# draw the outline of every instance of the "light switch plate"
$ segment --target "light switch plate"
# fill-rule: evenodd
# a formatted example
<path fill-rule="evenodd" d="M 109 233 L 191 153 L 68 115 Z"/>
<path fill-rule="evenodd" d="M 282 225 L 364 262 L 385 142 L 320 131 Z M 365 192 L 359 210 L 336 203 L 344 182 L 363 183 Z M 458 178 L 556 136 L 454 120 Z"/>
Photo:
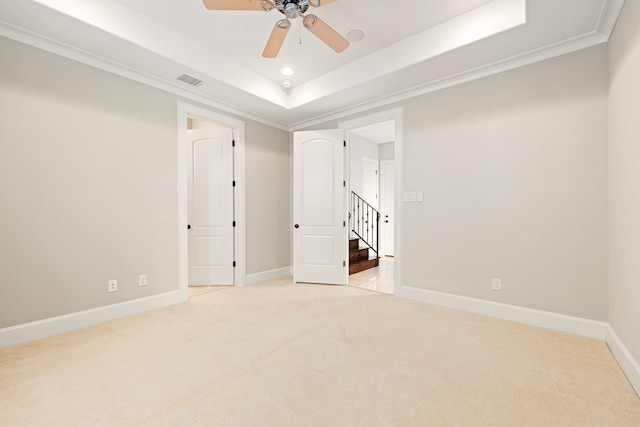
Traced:
<path fill-rule="evenodd" d="M 416 200 L 416 192 L 404 192 L 403 195 L 403 201 L 406 202 L 415 202 Z"/>

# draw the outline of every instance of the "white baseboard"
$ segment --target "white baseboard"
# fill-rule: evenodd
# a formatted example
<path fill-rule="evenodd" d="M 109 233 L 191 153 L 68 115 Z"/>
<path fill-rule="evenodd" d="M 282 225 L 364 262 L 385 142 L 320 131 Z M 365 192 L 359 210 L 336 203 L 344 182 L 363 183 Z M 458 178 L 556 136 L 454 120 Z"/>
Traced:
<path fill-rule="evenodd" d="M 587 337 L 605 341 L 607 334 L 607 323 L 528 308 L 489 301 L 411 287 L 403 286 L 401 292 L 402 297 L 432 304 L 490 316 L 503 319 Z"/>
<path fill-rule="evenodd" d="M 6 347 L 90 326 L 112 320 L 171 305 L 184 301 L 178 290 L 170 292 L 92 309 L 18 325 L 0 329 L 0 348 Z"/>
<path fill-rule="evenodd" d="M 638 395 L 640 397 L 640 365 L 626 347 L 615 332 L 613 328 L 609 325 L 607 331 L 606 341 L 611 352 L 614 356 L 626 376 Z"/>
<path fill-rule="evenodd" d="M 284 278 L 292 275 L 292 269 L 290 266 L 258 273 L 248 274 L 245 279 L 245 285 L 251 285 L 260 283 L 272 280 Z"/>

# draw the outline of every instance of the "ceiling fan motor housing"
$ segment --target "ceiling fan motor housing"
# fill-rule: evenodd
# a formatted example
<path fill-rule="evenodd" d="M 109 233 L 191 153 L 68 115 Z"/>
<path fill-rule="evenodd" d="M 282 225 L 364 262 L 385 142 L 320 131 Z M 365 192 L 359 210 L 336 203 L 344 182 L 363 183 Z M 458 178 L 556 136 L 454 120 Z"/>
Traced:
<path fill-rule="evenodd" d="M 304 14 L 308 10 L 309 6 L 309 0 L 275 0 L 275 7 L 289 19 L 294 19 Z"/>

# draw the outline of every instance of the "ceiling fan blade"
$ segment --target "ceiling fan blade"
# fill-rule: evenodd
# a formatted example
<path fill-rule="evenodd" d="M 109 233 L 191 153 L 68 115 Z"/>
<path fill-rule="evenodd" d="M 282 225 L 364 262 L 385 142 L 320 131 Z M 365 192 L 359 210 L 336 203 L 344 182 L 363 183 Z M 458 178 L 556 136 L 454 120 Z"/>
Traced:
<path fill-rule="evenodd" d="M 268 40 L 264 50 L 262 56 L 266 58 L 276 58 L 282 46 L 291 25 L 290 21 L 288 19 L 284 19 L 279 21 L 275 24 L 274 28 Z"/>
<path fill-rule="evenodd" d="M 205 8 L 211 10 L 245 10 L 270 11 L 273 7 L 273 3 L 269 1 L 257 0 L 203 0 Z"/>
<path fill-rule="evenodd" d="M 304 17 L 303 24 L 305 27 L 322 41 L 338 53 L 343 51 L 350 45 L 349 41 L 344 38 L 331 27 L 315 15 L 311 14 Z"/>

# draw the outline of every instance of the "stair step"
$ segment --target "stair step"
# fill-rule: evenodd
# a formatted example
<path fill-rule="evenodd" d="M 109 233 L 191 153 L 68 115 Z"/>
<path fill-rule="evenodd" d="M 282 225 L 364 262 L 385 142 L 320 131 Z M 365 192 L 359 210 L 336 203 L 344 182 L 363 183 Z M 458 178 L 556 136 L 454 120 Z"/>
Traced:
<path fill-rule="evenodd" d="M 355 250 L 359 249 L 359 245 L 360 239 L 356 238 L 349 240 L 349 250 Z"/>
<path fill-rule="evenodd" d="M 359 248 L 361 249 L 351 250 L 349 252 L 349 259 L 350 263 L 359 262 L 357 261 L 367 260 L 369 257 L 369 249 L 367 248 Z"/>
<path fill-rule="evenodd" d="M 379 259 L 376 257 L 371 257 L 371 258 L 349 264 L 349 275 L 356 273 L 372 268 L 379 266 Z"/>

